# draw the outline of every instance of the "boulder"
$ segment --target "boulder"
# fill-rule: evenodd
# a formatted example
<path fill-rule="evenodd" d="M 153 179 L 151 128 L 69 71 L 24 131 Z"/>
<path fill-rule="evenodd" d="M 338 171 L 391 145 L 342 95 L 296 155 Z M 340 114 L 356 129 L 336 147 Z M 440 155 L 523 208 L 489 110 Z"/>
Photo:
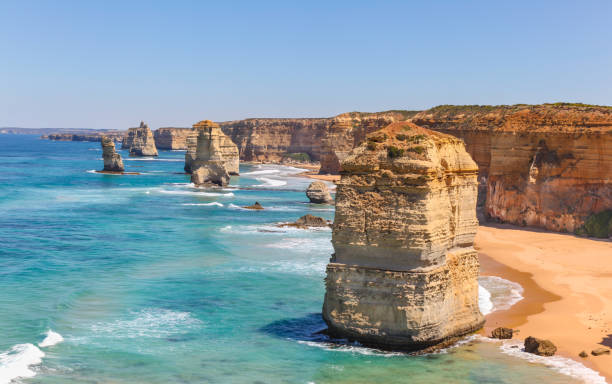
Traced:
<path fill-rule="evenodd" d="M 583 358 L 587 358 L 588 356 L 587 352 L 583 350 L 583 352 L 582 350 L 579 354 L 579 357 Z"/>
<path fill-rule="evenodd" d="M 108 172 L 124 172 L 124 167 L 121 156 L 115 151 L 115 145 L 113 140 L 107 136 L 103 136 L 101 140 L 101 144 L 102 146 L 104 166 L 103 171 Z"/>
<path fill-rule="evenodd" d="M 244 206 L 243 208 L 247 209 L 256 210 L 262 210 L 264 209 L 262 205 L 260 203 L 256 202 L 253 205 L 249 206 Z"/>
<path fill-rule="evenodd" d="M 311 203 L 322 204 L 330 204 L 334 202 L 327 186 L 324 182 L 320 181 L 314 181 L 307 187 L 306 194 L 309 199 Z"/>
<path fill-rule="evenodd" d="M 525 352 L 526 352 L 542 356 L 551 356 L 555 354 L 557 349 L 555 345 L 549 340 L 535 338 L 530 336 L 525 339 L 524 344 Z"/>
<path fill-rule="evenodd" d="M 592 350 L 591 354 L 594 356 L 599 356 L 605 354 L 610 354 L 610 350 L 606 348 L 598 348 L 594 350 Z"/>
<path fill-rule="evenodd" d="M 500 339 L 512 339 L 513 335 L 513 330 L 509 328 L 502 327 L 498 327 L 492 331 L 491 337 L 493 338 Z"/>

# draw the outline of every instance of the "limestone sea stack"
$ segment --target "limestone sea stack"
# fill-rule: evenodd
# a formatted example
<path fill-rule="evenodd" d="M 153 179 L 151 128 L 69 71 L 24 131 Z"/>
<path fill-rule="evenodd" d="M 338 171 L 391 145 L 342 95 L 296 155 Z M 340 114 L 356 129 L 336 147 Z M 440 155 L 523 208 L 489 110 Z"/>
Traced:
<path fill-rule="evenodd" d="M 314 181 L 307 187 L 306 194 L 309 199 L 311 203 L 320 204 L 330 204 L 334 202 L 327 186 L 324 182 L 320 181 Z"/>
<path fill-rule="evenodd" d="M 478 223 L 476 216 L 477 182 L 478 167 L 466 151 L 462 141 L 452 136 L 431 131 L 406 122 L 398 122 L 369 135 L 366 142 L 354 149 L 343 162 L 341 175 L 336 194 L 336 208 L 332 239 L 335 251 L 327 267 L 326 286 L 323 313 L 330 334 L 355 340 L 367 345 L 387 349 L 416 350 L 439 345 L 481 328 L 485 321 L 478 307 L 478 258 L 473 243 Z"/>
<path fill-rule="evenodd" d="M 103 149 L 104 172 L 124 172 L 124 167 L 121 156 L 115 151 L 115 145 L 113 140 L 107 136 L 103 136 L 101 139 L 102 151 Z"/>
<path fill-rule="evenodd" d="M 128 149 L 130 156 L 158 156 L 158 152 L 155 143 L 154 137 L 152 132 L 149 128 L 148 125 L 141 121 L 140 126 L 133 128 L 129 128 L 126 137 L 125 137 L 122 145 L 122 149 Z"/>
<path fill-rule="evenodd" d="M 223 134 L 218 125 L 209 120 L 205 120 L 194 125 L 194 130 L 196 133 L 196 147 L 193 161 L 189 164 L 192 172 L 191 181 L 196 185 L 201 185 L 212 184 L 220 186 L 224 186 L 228 184 L 230 179 L 230 171 L 237 172 L 238 155 L 236 147 L 235 157 L 228 157 L 224 155 L 222 147 L 227 137 Z"/>
<path fill-rule="evenodd" d="M 239 153 L 236 144 L 227 136 L 223 132 L 217 124 L 209 120 L 203 120 L 193 125 L 193 129 L 186 139 L 187 151 L 185 155 L 185 163 L 184 170 L 188 173 L 192 173 L 193 165 L 198 155 L 198 140 L 199 136 L 203 130 L 209 131 L 211 140 L 215 140 L 215 145 L 227 171 L 231 175 L 239 175 Z"/>

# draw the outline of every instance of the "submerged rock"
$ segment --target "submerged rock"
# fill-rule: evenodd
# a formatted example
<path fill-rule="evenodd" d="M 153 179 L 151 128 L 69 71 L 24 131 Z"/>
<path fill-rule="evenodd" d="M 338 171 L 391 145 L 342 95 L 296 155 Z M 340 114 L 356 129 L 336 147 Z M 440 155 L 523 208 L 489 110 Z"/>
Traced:
<path fill-rule="evenodd" d="M 329 227 L 331 223 L 321 217 L 316 216 L 308 214 L 301 217 L 293 223 L 280 224 L 279 227 L 290 227 L 303 228 L 305 229 L 311 227 Z"/>
<path fill-rule="evenodd" d="M 334 202 L 327 186 L 324 182 L 320 181 L 314 181 L 307 187 L 306 194 L 309 199 L 311 203 L 322 204 L 329 204 Z"/>
<path fill-rule="evenodd" d="M 103 136 L 101 140 L 101 144 L 103 152 L 103 156 L 104 166 L 103 171 L 110 172 L 124 172 L 124 167 L 121 156 L 115 151 L 115 145 L 113 140 L 109 137 Z"/>
<path fill-rule="evenodd" d="M 223 140 L 221 131 L 218 125 L 208 120 L 194 124 L 194 129 L 197 134 L 196 139 L 196 148 L 194 160 L 190 164 L 190 168 L 192 173 L 191 180 L 195 185 L 201 185 L 212 184 L 220 186 L 224 186 L 228 184 L 230 179 L 229 171 L 227 167 L 229 163 L 224 157 L 221 148 L 221 144 Z"/>
<path fill-rule="evenodd" d="M 219 125 L 209 120 L 203 120 L 193 125 L 193 129 L 186 138 L 186 143 L 187 151 L 185 155 L 185 162 L 184 171 L 191 174 L 198 156 L 198 151 L 201 151 L 198 146 L 198 138 L 203 130 L 209 132 L 209 139 L 215 141 L 215 145 L 224 167 L 230 175 L 239 175 L 239 155 L 238 148 L 230 138 L 224 134 Z"/>
<path fill-rule="evenodd" d="M 149 128 L 148 125 L 141 121 L 140 126 L 135 128 L 129 128 L 126 137 L 125 137 L 122 145 L 122 149 L 128 149 L 130 156 L 158 156 L 158 152 L 155 143 L 154 137 L 152 132 Z"/>
<path fill-rule="evenodd" d="M 253 205 L 249 206 L 244 206 L 243 208 L 247 209 L 258 210 L 262 210 L 264 209 L 262 205 L 260 203 L 256 202 Z"/>
<path fill-rule="evenodd" d="M 513 330 L 509 328 L 502 327 L 498 327 L 492 331 L 491 337 L 493 338 L 500 339 L 512 339 L 513 335 Z"/>
<path fill-rule="evenodd" d="M 525 352 L 535 354 L 541 356 L 553 356 L 556 352 L 557 348 L 552 342 L 548 340 L 535 338 L 530 336 L 525 339 L 524 344 Z"/>
<path fill-rule="evenodd" d="M 323 315 L 331 334 L 359 341 L 363 344 L 387 349 L 416 350 L 445 344 L 457 337 L 481 328 L 484 322 L 478 303 L 478 257 L 473 245 L 478 222 L 476 217 L 477 177 L 478 168 L 466 151 L 462 141 L 451 136 L 427 130 L 410 123 L 395 123 L 370 135 L 367 142 L 356 148 L 342 163 L 343 172 L 337 188 L 332 240 L 335 251 L 327 267 L 326 288 Z"/>

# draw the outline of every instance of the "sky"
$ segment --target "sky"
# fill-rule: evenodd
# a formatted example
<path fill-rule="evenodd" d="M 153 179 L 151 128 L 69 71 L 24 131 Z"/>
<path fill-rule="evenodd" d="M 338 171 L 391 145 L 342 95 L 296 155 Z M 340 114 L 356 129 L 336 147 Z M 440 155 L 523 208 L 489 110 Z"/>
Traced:
<path fill-rule="evenodd" d="M 326 117 L 349 111 L 378 111 L 392 109 L 423 109 L 442 104 L 492 104 L 537 103 L 562 101 L 612 105 L 612 1 L 535 1 L 457 1 L 192 1 L 68 1 L 0 0 L 0 126 L 127 129 L 143 120 L 153 128 L 164 126 L 189 126 L 202 119 L 221 121 L 257 117 Z"/>

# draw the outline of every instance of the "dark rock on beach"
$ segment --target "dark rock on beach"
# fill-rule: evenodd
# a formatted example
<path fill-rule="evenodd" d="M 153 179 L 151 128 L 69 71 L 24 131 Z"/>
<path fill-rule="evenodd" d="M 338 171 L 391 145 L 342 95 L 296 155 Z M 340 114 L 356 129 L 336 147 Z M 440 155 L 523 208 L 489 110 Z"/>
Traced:
<path fill-rule="evenodd" d="M 498 327 L 492 331 L 491 338 L 502 339 L 511 339 L 513 335 L 513 330 L 509 328 L 502 327 Z"/>
<path fill-rule="evenodd" d="M 557 349 L 555 345 L 549 340 L 535 338 L 530 336 L 526 338 L 524 343 L 525 351 L 529 353 L 535 354 L 541 356 L 551 356 L 555 354 Z"/>

